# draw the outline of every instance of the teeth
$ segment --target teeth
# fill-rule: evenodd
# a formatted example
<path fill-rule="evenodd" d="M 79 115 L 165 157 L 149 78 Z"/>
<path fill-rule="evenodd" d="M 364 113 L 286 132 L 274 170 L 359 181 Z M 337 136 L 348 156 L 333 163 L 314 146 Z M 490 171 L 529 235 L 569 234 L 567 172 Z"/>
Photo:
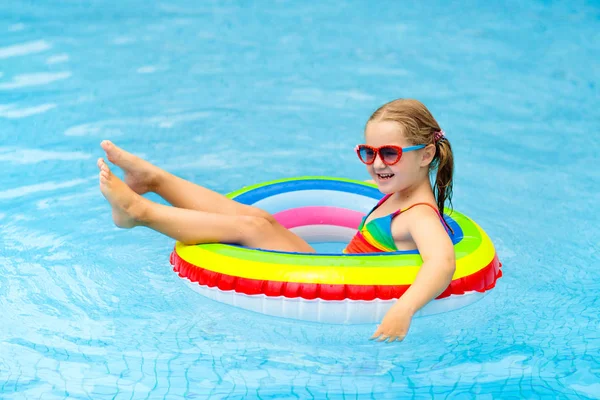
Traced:
<path fill-rule="evenodd" d="M 378 174 L 379 177 L 384 179 L 392 177 L 395 174 Z"/>

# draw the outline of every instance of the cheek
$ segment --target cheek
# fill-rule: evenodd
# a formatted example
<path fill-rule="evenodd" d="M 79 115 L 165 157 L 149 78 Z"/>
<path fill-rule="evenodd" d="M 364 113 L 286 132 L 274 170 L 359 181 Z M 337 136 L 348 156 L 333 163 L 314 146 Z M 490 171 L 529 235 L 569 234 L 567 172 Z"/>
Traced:
<path fill-rule="evenodd" d="M 402 160 L 397 164 L 393 166 L 393 171 L 397 171 L 399 173 L 403 175 L 412 175 L 416 173 L 419 169 L 419 165 L 416 159 L 408 157 Z"/>
<path fill-rule="evenodd" d="M 394 173 L 396 179 L 402 182 L 410 182 L 413 176 L 415 176 L 416 172 L 411 164 L 407 163 L 402 163 L 395 165 L 390 168 L 390 172 Z"/>
<path fill-rule="evenodd" d="M 401 162 L 397 164 L 390 167 L 391 172 L 397 175 L 401 176 L 405 176 L 409 171 L 407 163 L 406 163 Z"/>

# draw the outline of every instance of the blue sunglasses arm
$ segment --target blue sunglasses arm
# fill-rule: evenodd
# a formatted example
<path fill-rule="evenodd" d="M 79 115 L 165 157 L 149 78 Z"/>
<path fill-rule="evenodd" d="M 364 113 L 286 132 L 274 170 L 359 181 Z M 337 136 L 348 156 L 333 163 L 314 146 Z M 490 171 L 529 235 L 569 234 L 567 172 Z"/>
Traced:
<path fill-rule="evenodd" d="M 422 145 L 424 144 L 420 145 L 419 145 L 407 147 L 402 149 L 403 152 L 407 152 L 420 149 L 426 147 L 426 145 Z"/>

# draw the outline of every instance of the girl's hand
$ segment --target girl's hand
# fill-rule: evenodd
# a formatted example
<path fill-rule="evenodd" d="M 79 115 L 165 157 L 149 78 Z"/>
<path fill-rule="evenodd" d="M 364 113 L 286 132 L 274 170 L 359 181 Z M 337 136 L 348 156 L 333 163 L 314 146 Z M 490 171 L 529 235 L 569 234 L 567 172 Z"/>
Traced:
<path fill-rule="evenodd" d="M 377 341 L 386 341 L 389 343 L 396 341 L 402 341 L 408 333 L 411 321 L 414 314 L 409 308 L 405 307 L 398 301 L 386 314 L 378 328 L 370 339 L 371 340 L 377 339 Z"/>

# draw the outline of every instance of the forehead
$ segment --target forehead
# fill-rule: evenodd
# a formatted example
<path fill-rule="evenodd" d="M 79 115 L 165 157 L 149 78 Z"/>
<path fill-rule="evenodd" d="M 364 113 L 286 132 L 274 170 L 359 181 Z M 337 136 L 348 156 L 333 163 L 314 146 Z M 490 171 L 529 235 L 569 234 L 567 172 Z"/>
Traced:
<path fill-rule="evenodd" d="M 371 121 L 366 126 L 365 133 L 365 137 L 367 144 L 377 147 L 387 144 L 393 144 L 403 146 L 407 144 L 403 132 L 403 127 L 399 123 L 392 121 Z"/>

